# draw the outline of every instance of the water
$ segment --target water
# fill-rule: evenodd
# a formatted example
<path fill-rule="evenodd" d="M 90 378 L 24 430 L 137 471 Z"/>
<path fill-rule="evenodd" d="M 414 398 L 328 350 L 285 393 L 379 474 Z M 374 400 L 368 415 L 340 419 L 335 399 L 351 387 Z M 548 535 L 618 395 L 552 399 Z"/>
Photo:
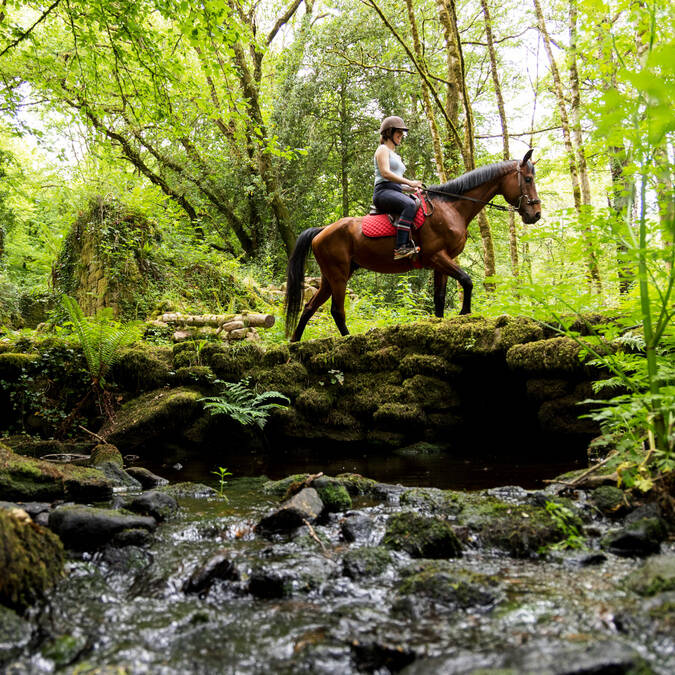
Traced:
<path fill-rule="evenodd" d="M 675 645 L 672 610 L 663 610 L 626 592 L 623 578 L 640 565 L 640 561 L 609 556 L 602 564 L 581 568 L 574 560 L 578 553 L 537 560 L 517 560 L 493 550 L 469 546 L 461 559 L 432 562 L 443 574 L 481 587 L 483 595 L 459 603 L 402 591 L 404 580 L 426 563 L 394 551 L 379 572 L 353 576 L 346 573 L 348 553 L 379 543 L 388 517 L 400 510 L 396 500 L 355 503 L 354 509 L 369 519 L 373 526 L 359 543 L 349 544 L 339 535 L 344 513 L 289 536 L 262 537 L 255 534 L 253 525 L 277 501 L 261 493 L 263 479 L 234 477 L 226 488 L 229 500 L 182 498 L 179 518 L 159 527 L 150 548 L 112 548 L 70 559 L 67 578 L 57 587 L 47 607 L 33 611 L 34 638 L 32 647 L 17 658 L 8 673 L 94 672 L 163 673 L 227 673 L 246 674 L 396 672 L 408 666 L 414 672 L 464 673 L 480 667 L 500 667 L 511 664 L 515 672 L 562 672 L 542 667 L 544 663 L 573 664 L 600 648 L 606 661 L 624 650 L 633 659 L 637 653 L 645 657 L 657 674 L 675 671 Z M 221 551 L 234 563 L 239 578 L 217 580 L 201 594 L 183 591 L 194 570 Z M 257 574 L 276 584 L 268 593 L 251 592 L 250 582 Z M 472 471 L 483 477 L 480 463 L 468 468 L 461 462 L 462 481 L 472 481 Z M 199 466 L 198 462 L 180 472 L 184 477 Z M 296 468 L 311 471 L 312 464 Z"/>

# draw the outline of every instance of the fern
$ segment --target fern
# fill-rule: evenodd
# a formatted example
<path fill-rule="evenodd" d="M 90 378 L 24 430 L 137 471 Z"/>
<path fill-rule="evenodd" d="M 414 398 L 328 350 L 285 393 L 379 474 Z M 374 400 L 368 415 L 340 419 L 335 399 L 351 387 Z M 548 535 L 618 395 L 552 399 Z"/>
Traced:
<path fill-rule="evenodd" d="M 223 414 L 245 426 L 256 424 L 262 430 L 266 425 L 271 411 L 276 408 L 286 407 L 291 401 L 278 391 L 269 391 L 258 394 L 251 388 L 249 378 L 244 378 L 238 383 L 225 383 L 224 390 L 219 397 L 205 397 L 200 400 L 211 414 L 218 415 Z"/>
<path fill-rule="evenodd" d="M 122 324 L 114 320 L 110 310 L 100 310 L 95 317 L 85 317 L 77 301 L 70 296 L 64 295 L 62 301 L 63 305 L 67 312 L 74 331 L 78 338 L 85 357 L 90 375 L 95 385 L 103 382 L 106 374 L 112 365 L 119 359 L 122 347 L 127 346 L 141 337 L 141 333 L 138 323 L 133 322 Z"/>

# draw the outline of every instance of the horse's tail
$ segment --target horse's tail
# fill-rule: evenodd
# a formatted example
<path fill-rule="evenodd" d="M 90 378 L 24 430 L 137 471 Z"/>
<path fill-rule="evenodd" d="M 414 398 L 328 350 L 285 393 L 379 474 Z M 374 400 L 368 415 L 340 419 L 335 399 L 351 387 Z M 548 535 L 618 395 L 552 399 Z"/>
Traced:
<path fill-rule="evenodd" d="M 287 272 L 287 283 L 285 299 L 286 315 L 286 338 L 292 333 L 296 326 L 302 302 L 305 266 L 305 261 L 310 250 L 312 241 L 323 228 L 313 227 L 305 230 L 299 235 L 288 263 Z"/>

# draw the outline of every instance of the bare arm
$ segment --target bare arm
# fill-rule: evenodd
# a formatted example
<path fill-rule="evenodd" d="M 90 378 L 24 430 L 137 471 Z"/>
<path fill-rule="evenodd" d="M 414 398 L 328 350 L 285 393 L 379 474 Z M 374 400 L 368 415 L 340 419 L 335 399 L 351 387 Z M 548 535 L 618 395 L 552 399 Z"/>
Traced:
<path fill-rule="evenodd" d="M 414 189 L 423 187 L 421 181 L 412 180 L 396 175 L 390 170 L 389 157 L 389 149 L 383 144 L 377 148 L 375 155 L 376 161 L 381 175 L 385 180 L 403 185 Z"/>

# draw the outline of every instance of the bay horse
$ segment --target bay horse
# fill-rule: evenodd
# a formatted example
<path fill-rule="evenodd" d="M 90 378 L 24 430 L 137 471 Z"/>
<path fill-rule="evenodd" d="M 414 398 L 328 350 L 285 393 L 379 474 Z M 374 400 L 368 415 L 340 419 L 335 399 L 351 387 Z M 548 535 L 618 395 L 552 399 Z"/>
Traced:
<path fill-rule="evenodd" d="M 432 207 L 422 226 L 411 234 L 420 251 L 416 261 L 409 259 L 393 261 L 394 237 L 368 238 L 362 232 L 363 217 L 345 217 L 327 226 L 307 229 L 300 234 L 288 263 L 286 297 L 286 335 L 292 332 L 291 342 L 299 341 L 309 320 L 322 304 L 332 296 L 331 314 L 341 335 L 348 335 L 344 305 L 347 282 L 356 269 L 361 268 L 384 273 L 402 273 L 419 267 L 434 270 L 434 307 L 436 317 L 443 317 L 448 276 L 457 279 L 463 290 L 463 302 L 460 314 L 470 314 L 473 283 L 468 275 L 455 261 L 466 245 L 469 223 L 497 194 L 502 195 L 526 224 L 535 223 L 542 215 L 534 179 L 535 170 L 530 149 L 521 160 L 508 160 L 478 168 L 443 184 L 425 188 Z M 321 271 L 321 282 L 318 290 L 305 306 L 299 320 L 306 258 L 311 247 Z"/>

